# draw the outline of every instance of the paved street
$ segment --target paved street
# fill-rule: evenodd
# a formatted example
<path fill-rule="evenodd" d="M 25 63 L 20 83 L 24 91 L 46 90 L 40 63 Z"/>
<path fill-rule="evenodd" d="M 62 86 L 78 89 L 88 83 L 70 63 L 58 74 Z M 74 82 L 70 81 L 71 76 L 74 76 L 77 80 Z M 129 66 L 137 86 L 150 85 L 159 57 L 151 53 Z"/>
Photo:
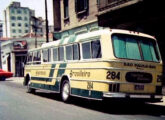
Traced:
<path fill-rule="evenodd" d="M 26 87 L 22 86 L 22 79 L 18 78 L 14 79 L 16 80 L 8 79 L 6 82 L 0 81 L 0 120 L 54 120 L 108 120 L 164 120 L 165 118 L 165 106 L 160 104 L 130 104 L 121 104 L 117 103 L 107 104 L 105 102 L 95 101 L 90 101 L 78 98 L 73 98 L 73 100 L 68 104 L 61 102 L 59 97 L 57 94 L 49 93 L 43 93 L 43 91 L 38 91 L 35 95 L 33 94 L 26 93 Z"/>

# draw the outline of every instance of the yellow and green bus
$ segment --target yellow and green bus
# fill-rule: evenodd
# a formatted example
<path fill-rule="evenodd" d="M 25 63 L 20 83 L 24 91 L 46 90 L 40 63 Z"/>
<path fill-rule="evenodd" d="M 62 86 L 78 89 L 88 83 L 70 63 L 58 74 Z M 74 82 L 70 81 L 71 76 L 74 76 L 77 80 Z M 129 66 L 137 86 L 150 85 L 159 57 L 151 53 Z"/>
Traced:
<path fill-rule="evenodd" d="M 70 35 L 59 40 L 43 44 L 42 47 L 34 49 L 28 51 L 27 62 L 25 66 L 25 76 L 24 85 L 27 86 L 27 92 L 34 92 L 37 90 L 42 89 L 53 92 L 56 92 L 60 94 L 63 101 L 67 101 L 71 96 L 75 96 L 90 99 L 103 100 L 104 98 L 117 99 L 128 99 L 133 100 L 138 99 L 146 101 L 160 101 L 162 98 L 162 62 L 160 54 L 157 43 L 155 38 L 149 35 L 141 33 L 130 31 L 125 30 L 109 29 L 104 29 L 93 31 L 87 33 Z"/>

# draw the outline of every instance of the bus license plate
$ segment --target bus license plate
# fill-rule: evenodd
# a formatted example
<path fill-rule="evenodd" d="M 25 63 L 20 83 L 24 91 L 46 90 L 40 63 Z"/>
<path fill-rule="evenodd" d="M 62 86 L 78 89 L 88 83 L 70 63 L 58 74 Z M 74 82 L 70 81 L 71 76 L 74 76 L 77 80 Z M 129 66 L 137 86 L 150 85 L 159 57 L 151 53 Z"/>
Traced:
<path fill-rule="evenodd" d="M 144 85 L 135 85 L 134 88 L 136 90 L 144 90 Z"/>

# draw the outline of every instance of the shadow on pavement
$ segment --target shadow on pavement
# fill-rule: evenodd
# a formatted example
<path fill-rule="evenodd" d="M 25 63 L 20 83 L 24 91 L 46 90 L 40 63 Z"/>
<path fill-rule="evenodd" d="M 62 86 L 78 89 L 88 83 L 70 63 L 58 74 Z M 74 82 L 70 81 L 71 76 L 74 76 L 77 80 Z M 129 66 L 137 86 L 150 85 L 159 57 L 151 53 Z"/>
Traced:
<path fill-rule="evenodd" d="M 79 98 L 71 97 L 71 99 L 69 103 L 70 104 L 92 110 L 101 112 L 110 114 L 123 115 L 143 115 L 160 116 L 165 116 L 165 106 L 161 106 L 157 105 L 133 102 L 115 101 L 98 101 L 90 100 Z M 62 102 L 59 94 L 51 93 L 46 93 L 38 92 L 34 94 L 43 97 L 45 97 L 49 99 L 53 99 Z"/>

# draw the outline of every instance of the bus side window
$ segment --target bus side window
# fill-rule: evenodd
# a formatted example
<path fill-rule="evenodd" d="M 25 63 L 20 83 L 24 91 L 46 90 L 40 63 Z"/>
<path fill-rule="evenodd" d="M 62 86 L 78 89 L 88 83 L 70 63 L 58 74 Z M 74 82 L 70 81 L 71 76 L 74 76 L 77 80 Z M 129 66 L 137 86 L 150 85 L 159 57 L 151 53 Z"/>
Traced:
<path fill-rule="evenodd" d="M 91 59 L 91 47 L 90 42 L 85 42 L 87 43 L 82 43 L 82 49 L 83 55 L 83 59 Z"/>
<path fill-rule="evenodd" d="M 53 61 L 58 61 L 58 48 L 53 48 Z"/>
<path fill-rule="evenodd" d="M 73 45 L 68 45 L 70 46 L 66 46 L 66 59 L 69 60 L 73 60 Z"/>
<path fill-rule="evenodd" d="M 92 54 L 92 58 L 101 58 L 102 57 L 101 48 L 100 41 L 98 39 L 97 41 L 93 41 L 91 42 Z"/>
<path fill-rule="evenodd" d="M 33 63 L 36 64 L 37 58 L 37 51 L 35 51 L 33 55 Z"/>
<path fill-rule="evenodd" d="M 41 62 L 41 52 L 39 51 L 37 51 L 37 64 L 40 64 Z"/>
<path fill-rule="evenodd" d="M 29 52 L 28 55 L 27 60 L 27 64 L 31 64 L 32 62 L 32 57 L 33 53 L 31 52 Z"/>
<path fill-rule="evenodd" d="M 50 54 L 51 50 L 49 49 L 44 49 L 43 52 L 43 62 L 50 62 L 51 60 L 51 52 Z"/>
<path fill-rule="evenodd" d="M 80 53 L 79 49 L 79 45 L 78 44 L 74 44 L 73 47 L 73 59 L 75 60 L 79 60 L 80 58 L 80 56 L 79 51 Z"/>
<path fill-rule="evenodd" d="M 101 52 L 101 48 L 100 41 L 98 40 L 93 41 L 84 43 L 82 43 L 83 58 L 84 59 L 90 59 L 101 58 L 102 56 Z"/>
<path fill-rule="evenodd" d="M 58 50 L 59 54 L 58 52 L 59 56 L 59 61 L 64 61 L 64 47 L 62 46 L 63 47 L 59 47 Z"/>

